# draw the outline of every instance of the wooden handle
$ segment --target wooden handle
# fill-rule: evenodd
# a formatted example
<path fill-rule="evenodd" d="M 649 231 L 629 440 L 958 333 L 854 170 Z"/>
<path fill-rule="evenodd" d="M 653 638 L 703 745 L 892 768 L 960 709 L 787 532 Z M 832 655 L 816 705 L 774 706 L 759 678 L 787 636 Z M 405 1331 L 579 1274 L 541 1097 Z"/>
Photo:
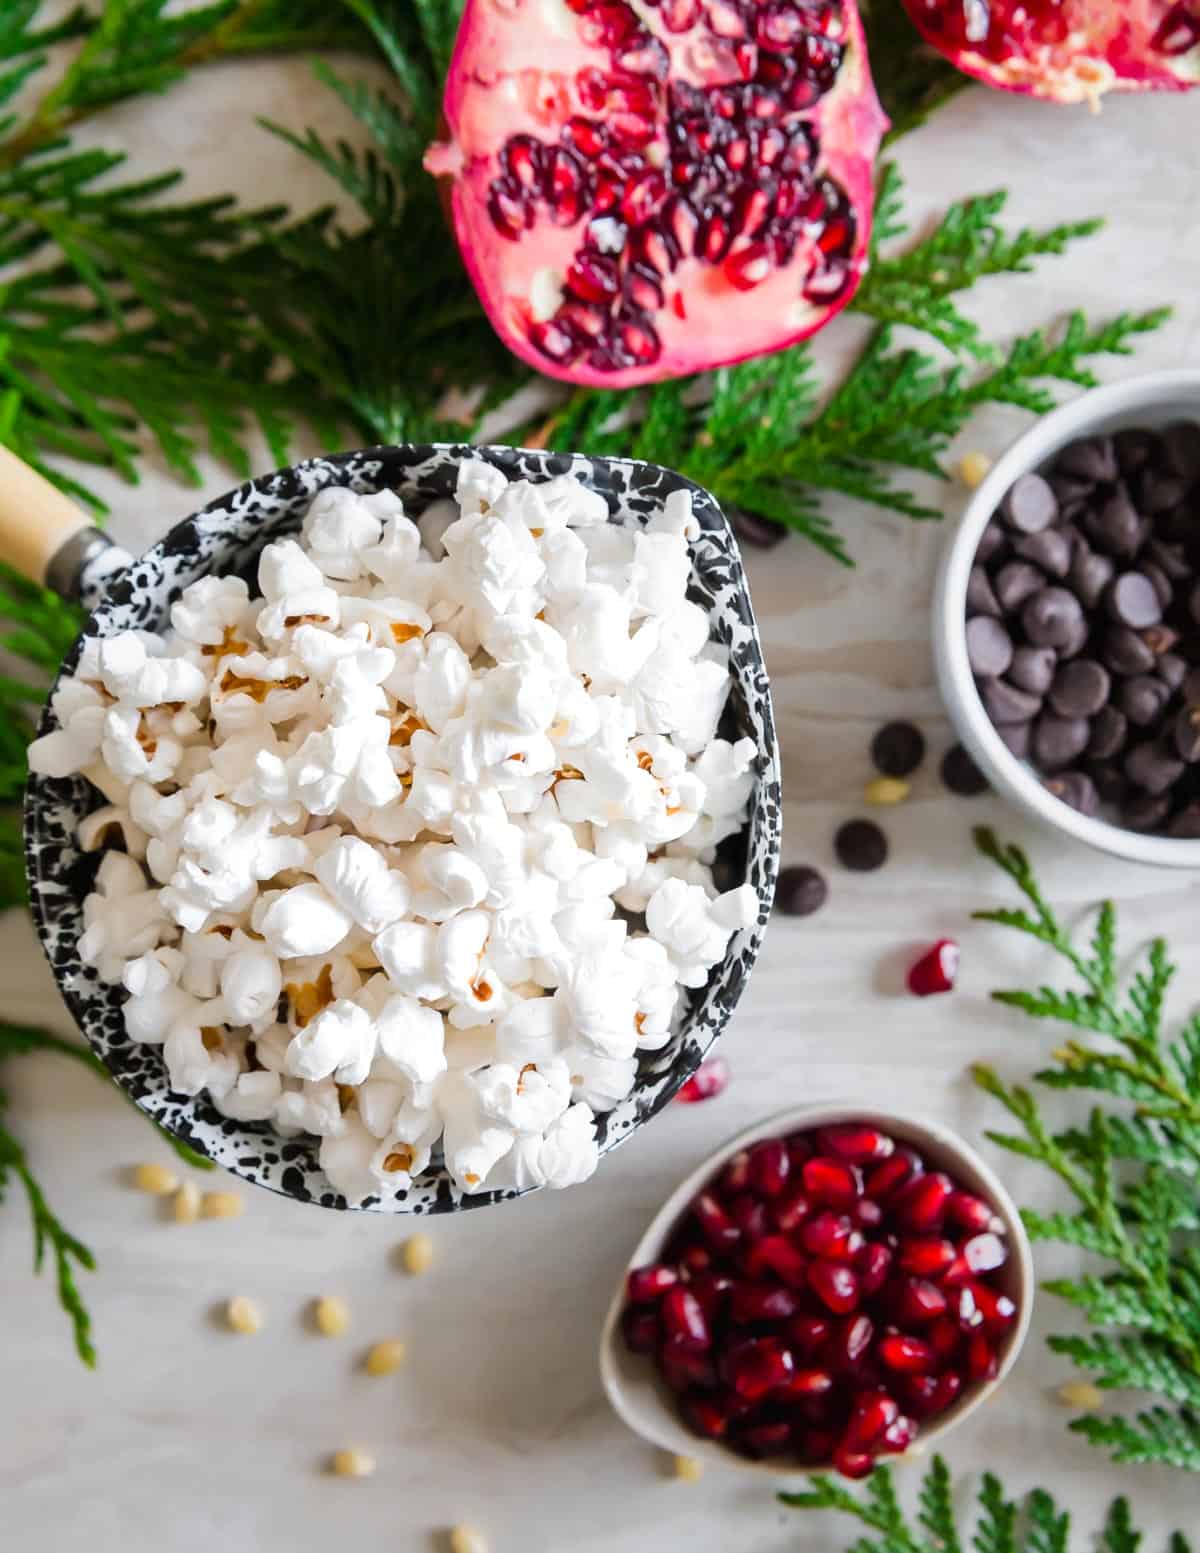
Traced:
<path fill-rule="evenodd" d="M 0 446 L 0 559 L 32 581 L 45 584 L 49 563 L 67 542 L 92 525 L 90 519 L 65 495 L 10 451 Z"/>

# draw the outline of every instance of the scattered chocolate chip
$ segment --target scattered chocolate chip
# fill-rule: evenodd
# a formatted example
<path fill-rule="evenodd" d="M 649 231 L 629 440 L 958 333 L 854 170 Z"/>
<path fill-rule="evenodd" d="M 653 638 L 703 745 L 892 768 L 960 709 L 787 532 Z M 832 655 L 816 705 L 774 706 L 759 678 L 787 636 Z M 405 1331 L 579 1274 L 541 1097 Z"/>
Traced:
<path fill-rule="evenodd" d="M 973 673 L 980 678 L 996 678 L 1005 673 L 1013 658 L 1013 644 L 1008 632 L 1000 621 L 988 615 L 978 615 L 967 622 L 965 630 L 968 659 Z"/>
<path fill-rule="evenodd" d="M 1107 437 L 1077 439 L 1062 449 L 1057 457 L 1057 467 L 1062 473 L 1094 483 L 1109 483 L 1117 478 L 1118 470 L 1114 447 L 1111 439 Z"/>
<path fill-rule="evenodd" d="M 1037 646 L 1064 646 L 1076 637 L 1083 622 L 1082 606 L 1075 595 L 1060 587 L 1043 587 L 1028 599 L 1022 609 L 1021 622 L 1029 642 Z"/>
<path fill-rule="evenodd" d="M 1047 575 L 1060 579 L 1066 576 L 1070 565 L 1072 550 L 1071 542 L 1061 530 L 1051 528 L 1022 538 L 1012 545 L 1015 554 L 1037 566 Z"/>
<path fill-rule="evenodd" d="M 1001 679 L 987 679 L 980 688 L 980 695 L 990 720 L 997 725 L 1028 722 L 1039 712 L 1042 703 L 1038 697 L 1020 690 Z"/>
<path fill-rule="evenodd" d="M 1022 561 L 1010 561 L 1000 568 L 994 579 L 994 593 L 1005 612 L 1015 612 L 1030 597 L 1044 587 L 1045 581 L 1043 574 L 1030 563 Z"/>
<path fill-rule="evenodd" d="M 1193 705 L 1185 705 L 1177 713 L 1172 731 L 1176 750 L 1180 757 L 1190 765 L 1200 760 L 1200 707 Z"/>
<path fill-rule="evenodd" d="M 1058 660 L 1054 648 L 1021 646 L 1016 649 L 1007 677 L 1018 688 L 1037 696 L 1044 696 L 1053 681 Z"/>
<path fill-rule="evenodd" d="M 815 912 L 825 904 L 828 894 L 828 884 L 823 874 L 817 869 L 809 865 L 796 865 L 782 869 L 778 877 L 774 905 L 783 915 L 806 916 Z"/>
<path fill-rule="evenodd" d="M 966 750 L 961 744 L 956 744 L 947 751 L 941 763 L 941 778 L 947 789 L 959 796 L 971 797 L 980 795 L 988 790 L 987 780 Z"/>
<path fill-rule="evenodd" d="M 1126 492 L 1119 490 L 1113 493 L 1099 510 L 1089 514 L 1084 524 L 1089 537 L 1100 550 L 1112 556 L 1129 557 L 1135 552 L 1141 531 L 1142 520 Z"/>
<path fill-rule="evenodd" d="M 1109 673 L 1100 663 L 1088 658 L 1080 658 L 1061 665 L 1055 675 L 1049 694 L 1050 703 L 1054 711 L 1064 718 L 1091 717 L 1103 707 L 1109 696 L 1112 682 Z"/>
<path fill-rule="evenodd" d="M 1171 801 L 1167 797 L 1142 792 L 1128 797 L 1121 807 L 1122 824 L 1128 829 L 1144 833 L 1157 829 L 1169 813 Z"/>
<path fill-rule="evenodd" d="M 968 616 L 978 615 L 1000 617 L 1002 612 L 999 602 L 996 597 L 986 571 L 982 565 L 976 564 L 970 571 L 966 592 L 966 604 Z"/>
<path fill-rule="evenodd" d="M 1034 472 L 1018 478 L 1003 499 L 1000 510 L 1009 527 L 1021 534 L 1034 534 L 1050 526 L 1058 516 L 1058 503 L 1053 490 L 1043 477 Z"/>
<path fill-rule="evenodd" d="M 1171 693 L 1169 687 L 1155 676 L 1139 675 L 1121 681 L 1114 697 L 1115 703 L 1131 724 L 1145 729 L 1156 723 L 1161 717 Z"/>
<path fill-rule="evenodd" d="M 1085 815 L 1095 815 L 1098 811 L 1100 803 L 1099 795 L 1093 782 L 1085 773 L 1073 770 L 1061 772 L 1045 780 L 1043 785 L 1047 791 L 1070 807 Z"/>
<path fill-rule="evenodd" d="M 863 818 L 845 822 L 837 831 L 834 840 L 835 853 L 843 866 L 853 871 L 872 871 L 882 866 L 888 856 L 888 843 L 883 831 L 875 822 Z"/>
<path fill-rule="evenodd" d="M 917 769 L 924 758 L 926 746 L 924 737 L 920 729 L 910 722 L 898 720 L 883 726 L 875 735 L 871 745 L 871 758 L 882 775 L 896 778 L 906 777 Z"/>
<path fill-rule="evenodd" d="M 976 560 L 980 563 L 986 563 L 999 555 L 1006 547 L 1008 542 L 1006 534 L 1002 527 L 993 520 L 985 527 L 976 551 Z"/>
<path fill-rule="evenodd" d="M 1150 740 L 1134 747 L 1126 756 L 1124 762 L 1124 772 L 1135 785 L 1156 796 L 1164 795 L 1185 771 L 1184 762 L 1178 758 L 1174 743 L 1169 746 L 1157 740 Z"/>
<path fill-rule="evenodd" d="M 1154 652 L 1137 633 L 1124 627 L 1113 627 L 1105 635 L 1101 651 L 1103 662 L 1114 674 L 1127 675 L 1146 673 L 1153 669 L 1156 661 Z"/>
<path fill-rule="evenodd" d="M 1060 717 L 1050 713 L 1043 713 L 1034 724 L 1031 749 L 1034 762 L 1044 771 L 1057 771 L 1071 764 L 1087 748 L 1090 732 L 1088 720 L 1084 717 Z"/>
<path fill-rule="evenodd" d="M 1004 744 L 1017 759 L 1024 760 L 1029 757 L 1032 739 L 1032 723 L 1027 723 L 997 725 L 996 732 Z"/>
<path fill-rule="evenodd" d="M 767 549 L 775 547 L 788 533 L 786 526 L 745 509 L 730 507 L 729 512 L 731 526 L 739 539 L 748 546 Z"/>
<path fill-rule="evenodd" d="M 1068 573 L 1068 583 L 1086 609 L 1092 609 L 1097 605 L 1115 572 L 1115 564 L 1108 556 L 1099 554 L 1080 544 L 1074 551 Z"/>
<path fill-rule="evenodd" d="M 1200 839 L 1200 803 L 1191 803 L 1178 813 L 1171 821 L 1166 831 L 1169 835 L 1178 839 Z"/>
<path fill-rule="evenodd" d="M 1129 570 L 1117 577 L 1106 592 L 1105 603 L 1110 616 L 1120 624 L 1136 629 L 1158 624 L 1162 615 L 1162 609 L 1152 583 L 1143 573 Z"/>
<path fill-rule="evenodd" d="M 1111 705 L 1102 708 L 1092 720 L 1087 751 L 1088 756 L 1095 759 L 1105 760 L 1119 753 L 1124 746 L 1128 733 L 1128 722 L 1124 715 Z"/>

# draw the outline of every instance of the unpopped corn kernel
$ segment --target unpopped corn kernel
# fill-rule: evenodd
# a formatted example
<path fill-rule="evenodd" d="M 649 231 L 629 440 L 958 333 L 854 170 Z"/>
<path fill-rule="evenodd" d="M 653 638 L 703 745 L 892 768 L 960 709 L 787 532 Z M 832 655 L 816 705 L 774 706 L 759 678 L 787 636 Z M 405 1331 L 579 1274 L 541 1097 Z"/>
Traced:
<path fill-rule="evenodd" d="M 698 1458 L 687 1455 L 675 1455 L 673 1462 L 675 1476 L 680 1480 L 691 1483 L 697 1482 L 702 1478 L 704 1469 L 703 1464 Z"/>
<path fill-rule="evenodd" d="M 350 1319 L 349 1308 L 344 1300 L 337 1296 L 324 1296 L 317 1299 L 314 1304 L 314 1318 L 318 1331 L 326 1337 L 337 1337 L 342 1335 L 349 1329 Z"/>
<path fill-rule="evenodd" d="M 982 482 L 992 467 L 992 460 L 980 452 L 970 452 L 961 459 L 958 466 L 958 472 L 963 483 L 972 488 L 978 487 Z"/>
<path fill-rule="evenodd" d="M 166 1166 L 156 1163 L 144 1163 L 137 1166 L 133 1173 L 133 1183 L 139 1190 L 153 1195 L 162 1196 L 170 1195 L 178 1189 L 179 1183 L 178 1176 Z"/>
<path fill-rule="evenodd" d="M 868 782 L 864 790 L 864 797 L 866 802 L 873 805 L 884 806 L 899 804 L 907 799 L 911 790 L 911 784 L 903 779 L 880 776 Z"/>
<path fill-rule="evenodd" d="M 1058 1400 L 1063 1406 L 1090 1412 L 1098 1411 L 1103 1405 L 1103 1396 L 1098 1387 L 1087 1381 L 1074 1381 L 1063 1384 L 1057 1392 Z"/>
<path fill-rule="evenodd" d="M 393 1373 L 402 1365 L 406 1356 L 406 1345 L 398 1339 L 387 1339 L 377 1343 L 368 1351 L 363 1366 L 370 1375 L 381 1376 Z"/>
<path fill-rule="evenodd" d="M 433 1245 L 429 1236 L 422 1233 L 412 1235 L 405 1244 L 403 1252 L 404 1267 L 410 1275 L 419 1275 L 428 1271 L 433 1261 Z"/>
<path fill-rule="evenodd" d="M 201 1203 L 201 1214 L 204 1218 L 215 1219 L 228 1219 L 240 1217 L 245 1211 L 245 1200 L 238 1194 L 225 1191 L 215 1191 L 204 1194 Z"/>
<path fill-rule="evenodd" d="M 332 1472 L 339 1477 L 358 1478 L 367 1477 L 374 1473 L 376 1466 L 375 1458 L 369 1453 L 359 1448 L 344 1448 L 335 1452 L 330 1463 Z"/>
<path fill-rule="evenodd" d="M 226 1312 L 228 1324 L 233 1331 L 243 1335 L 254 1335 L 260 1331 L 264 1323 L 262 1311 L 256 1302 L 246 1296 L 236 1296 L 229 1301 Z"/>
<path fill-rule="evenodd" d="M 477 1529 L 461 1524 L 452 1528 L 449 1539 L 450 1553 L 489 1553 L 488 1544 L 482 1534 Z"/>
<path fill-rule="evenodd" d="M 201 1203 L 201 1195 L 198 1188 L 193 1182 L 185 1181 L 179 1187 L 174 1196 L 173 1211 L 174 1218 L 177 1223 L 186 1224 L 194 1223 L 199 1218 Z"/>

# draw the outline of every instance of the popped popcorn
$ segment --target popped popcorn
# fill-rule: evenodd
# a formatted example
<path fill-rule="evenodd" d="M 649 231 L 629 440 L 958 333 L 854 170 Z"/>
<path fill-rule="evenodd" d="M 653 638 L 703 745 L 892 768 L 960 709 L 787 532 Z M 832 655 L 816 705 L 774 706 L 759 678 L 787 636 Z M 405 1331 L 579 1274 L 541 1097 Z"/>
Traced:
<path fill-rule="evenodd" d="M 416 525 L 395 493 L 328 489 L 315 496 L 298 535 L 263 548 L 255 591 L 238 577 L 200 579 L 171 606 L 169 630 L 90 639 L 51 702 L 58 726 L 31 746 L 31 768 L 50 777 L 87 776 L 107 800 L 80 824 L 80 847 L 103 852 L 79 947 L 83 964 L 126 990 L 124 1018 L 131 1039 L 161 1046 L 171 1088 L 190 1096 L 206 1090 L 224 1116 L 319 1137 L 319 1160 L 333 1187 L 354 1203 L 406 1186 L 439 1157 L 460 1193 L 583 1182 L 598 1163 L 597 1118 L 631 1093 L 642 1054 L 665 1046 L 734 934 L 753 924 L 759 907 L 751 886 L 718 894 L 711 869 L 719 844 L 744 826 L 754 779 L 754 742 L 717 736 L 730 685 L 726 650 L 710 641 L 706 614 L 686 597 L 696 525 L 688 492 L 673 492 L 644 529 L 609 524 L 606 498 L 567 475 L 532 484 L 473 459 L 461 464 L 456 499 L 435 502 Z M 408 1245 L 412 1271 L 426 1253 L 420 1236 Z"/>

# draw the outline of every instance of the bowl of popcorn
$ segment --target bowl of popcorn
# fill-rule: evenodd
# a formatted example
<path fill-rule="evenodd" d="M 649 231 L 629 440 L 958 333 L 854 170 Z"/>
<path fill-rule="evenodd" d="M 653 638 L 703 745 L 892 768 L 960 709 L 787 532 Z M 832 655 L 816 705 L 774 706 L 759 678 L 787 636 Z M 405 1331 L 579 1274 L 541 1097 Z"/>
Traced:
<path fill-rule="evenodd" d="M 311 460 L 243 486 L 183 523 L 112 585 L 60 675 L 31 753 L 25 842 L 34 916 L 64 996 L 88 1040 L 141 1109 L 234 1174 L 303 1201 L 388 1212 L 446 1212 L 587 1179 L 603 1155 L 658 1112 L 694 1071 L 732 1013 L 756 957 L 773 895 L 780 841 L 779 761 L 767 678 L 737 546 L 713 497 L 677 474 L 641 462 L 493 448 L 402 446 Z"/>

